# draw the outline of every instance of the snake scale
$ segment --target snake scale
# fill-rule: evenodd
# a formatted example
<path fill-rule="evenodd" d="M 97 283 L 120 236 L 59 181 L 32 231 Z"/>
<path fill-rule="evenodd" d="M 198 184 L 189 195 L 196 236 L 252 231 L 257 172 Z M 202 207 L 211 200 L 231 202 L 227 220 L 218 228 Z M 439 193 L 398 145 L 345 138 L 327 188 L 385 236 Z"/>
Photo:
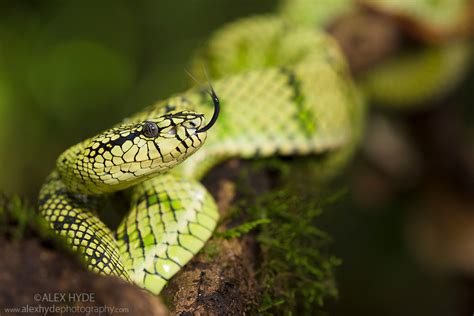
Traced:
<path fill-rule="evenodd" d="M 358 140 L 363 107 L 353 85 L 343 57 L 335 43 L 326 35 L 315 30 L 293 26 L 276 16 L 256 16 L 233 23 L 218 31 L 196 57 L 192 71 L 203 65 L 208 71 L 214 89 L 196 87 L 159 102 L 128 118 L 113 127 L 66 150 L 57 160 L 57 166 L 43 185 L 39 197 L 40 213 L 57 233 L 65 237 L 71 247 L 82 254 L 90 270 L 107 275 L 116 275 L 156 294 L 160 292 L 170 278 L 200 250 L 211 236 L 219 217 L 215 201 L 199 181 L 210 168 L 231 157 L 250 158 L 313 154 L 320 153 L 335 157 Z M 125 189 L 130 195 L 130 210 L 114 232 L 97 216 L 100 205 L 96 199 Z M 217 110 L 219 103 L 221 111 L 217 119 Z"/>

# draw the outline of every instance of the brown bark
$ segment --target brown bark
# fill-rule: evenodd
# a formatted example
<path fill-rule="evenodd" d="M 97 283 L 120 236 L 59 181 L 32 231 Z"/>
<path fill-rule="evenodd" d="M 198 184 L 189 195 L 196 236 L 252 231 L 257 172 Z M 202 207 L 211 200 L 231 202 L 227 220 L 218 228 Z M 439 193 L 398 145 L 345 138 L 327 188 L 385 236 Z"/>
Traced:
<path fill-rule="evenodd" d="M 7 312 L 4 308 L 37 308 L 41 305 L 45 308 L 71 308 L 62 312 L 66 315 L 86 315 L 88 307 L 91 315 L 100 315 L 98 308 L 108 307 L 108 311 L 103 311 L 101 315 L 151 315 L 155 316 L 168 315 L 167 309 L 158 297 L 153 296 L 140 289 L 117 278 L 100 276 L 87 271 L 72 257 L 46 247 L 36 238 L 29 238 L 14 243 L 1 237 L 0 246 L 2 257 L 0 261 L 0 314 L 5 315 L 14 315 L 45 314 L 45 311 L 15 312 Z M 61 311 L 49 312 L 48 315 L 59 315 Z M 115 312 L 109 309 L 114 308 Z"/>
<path fill-rule="evenodd" d="M 214 254 L 204 250 L 189 263 L 170 282 L 163 294 L 170 302 L 173 307 L 173 313 L 177 315 L 217 315 L 244 314 L 253 305 L 257 303 L 258 291 L 257 281 L 255 277 L 255 268 L 258 252 L 256 243 L 252 236 L 248 235 L 242 238 L 228 240 L 215 236 L 207 244 L 207 249 L 214 249 Z M 241 164 L 236 159 L 214 169 L 204 182 L 216 199 L 221 217 L 225 222 L 219 226 L 218 231 L 223 231 L 235 223 L 226 220 L 230 207 L 237 197 L 235 184 Z"/>

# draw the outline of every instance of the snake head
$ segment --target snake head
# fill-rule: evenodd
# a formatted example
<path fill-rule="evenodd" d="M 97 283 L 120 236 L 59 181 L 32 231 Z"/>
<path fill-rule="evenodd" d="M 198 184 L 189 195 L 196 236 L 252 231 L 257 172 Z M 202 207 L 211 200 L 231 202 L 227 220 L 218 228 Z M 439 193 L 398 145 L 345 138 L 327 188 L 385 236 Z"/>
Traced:
<path fill-rule="evenodd" d="M 200 130 L 206 126 L 204 116 L 196 113 L 183 111 L 166 114 L 143 122 L 123 124 L 110 129 L 88 140 L 73 147 L 65 152 L 59 157 L 57 165 L 63 179 L 71 190 L 82 193 L 99 194 L 125 189 L 157 174 L 168 171 L 198 150 L 206 139 L 207 133 Z"/>
<path fill-rule="evenodd" d="M 170 112 L 160 116 L 136 123 L 126 123 L 110 129 L 75 146 L 65 151 L 58 159 L 57 166 L 63 180 L 70 190 L 78 193 L 99 194 L 123 190 L 157 174 L 167 172 L 198 150 L 204 142 L 207 136 L 207 131 L 216 122 L 219 112 L 219 100 L 211 88 L 211 95 L 215 110 L 213 116 L 206 125 L 204 115 L 188 111 Z"/>
<path fill-rule="evenodd" d="M 93 172 L 100 177 L 103 182 L 112 188 L 121 189 L 132 185 L 156 174 L 168 171 L 198 150 L 205 141 L 207 134 L 199 131 L 204 125 L 205 121 L 203 115 L 191 112 L 176 112 L 166 114 L 157 118 L 133 124 L 125 124 L 107 131 L 103 134 L 92 139 L 89 152 L 87 157 L 89 161 L 93 160 Z M 95 151 L 95 155 L 90 155 Z"/>

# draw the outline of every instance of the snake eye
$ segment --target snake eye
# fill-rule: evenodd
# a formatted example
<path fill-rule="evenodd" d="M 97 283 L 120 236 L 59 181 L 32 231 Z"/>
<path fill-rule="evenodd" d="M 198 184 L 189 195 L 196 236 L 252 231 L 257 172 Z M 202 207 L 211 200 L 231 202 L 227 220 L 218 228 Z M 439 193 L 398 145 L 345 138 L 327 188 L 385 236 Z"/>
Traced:
<path fill-rule="evenodd" d="M 156 138 L 159 134 L 159 129 L 156 123 L 149 121 L 145 121 L 143 126 L 142 131 L 143 135 L 150 138 Z"/>

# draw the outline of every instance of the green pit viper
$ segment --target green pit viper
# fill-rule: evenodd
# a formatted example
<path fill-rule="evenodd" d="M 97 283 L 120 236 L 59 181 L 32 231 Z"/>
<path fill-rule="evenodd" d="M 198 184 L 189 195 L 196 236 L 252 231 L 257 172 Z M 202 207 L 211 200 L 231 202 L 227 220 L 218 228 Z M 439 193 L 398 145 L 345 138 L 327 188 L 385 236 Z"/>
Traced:
<path fill-rule="evenodd" d="M 90 270 L 107 275 L 116 275 L 158 295 L 170 278 L 184 266 L 204 245 L 211 236 L 219 217 L 215 201 L 199 181 L 211 167 L 231 157 L 250 158 L 314 154 L 320 153 L 342 165 L 359 137 L 363 106 L 350 77 L 344 58 L 331 38 L 315 30 L 293 26 L 276 16 L 261 16 L 247 19 L 228 25 L 215 34 L 206 47 L 201 50 L 194 64 L 207 69 L 214 89 L 196 87 L 159 102 L 128 118 L 119 124 L 66 150 L 58 159 L 56 168 L 42 187 L 39 197 L 40 213 L 57 233 L 65 237 L 71 247 L 82 254 Z M 121 190 L 128 190 L 130 198 L 130 210 L 114 232 L 98 218 L 97 198 Z"/>

